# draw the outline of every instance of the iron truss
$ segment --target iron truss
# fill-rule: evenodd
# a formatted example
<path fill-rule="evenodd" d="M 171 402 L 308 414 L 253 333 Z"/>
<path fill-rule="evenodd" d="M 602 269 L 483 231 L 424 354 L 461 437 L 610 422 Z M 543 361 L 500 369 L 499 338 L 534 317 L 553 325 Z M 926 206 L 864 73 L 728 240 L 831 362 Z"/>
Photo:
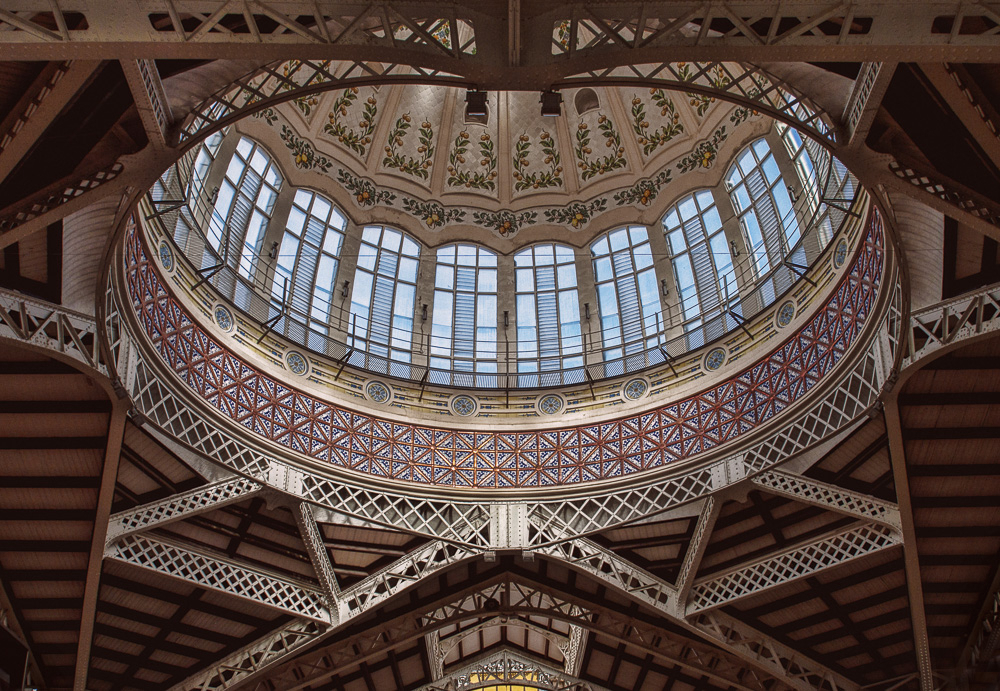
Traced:
<path fill-rule="evenodd" d="M 606 691 L 604 687 L 577 679 L 572 675 L 524 656 L 513 650 L 504 649 L 476 660 L 421 688 L 417 691 L 468 691 L 495 686 L 499 684 L 515 684 L 530 683 L 532 687 L 547 691 Z"/>
<path fill-rule="evenodd" d="M 653 2 L 595 5 L 585 2 L 512 3 L 507 0 L 482 0 L 476 3 L 404 1 L 339 3 L 328 0 L 188 0 L 133 0 L 111 4 L 69 0 L 10 0 L 0 12 L 0 35 L 4 44 L 16 45 L 25 60 L 89 55 L 95 45 L 119 45 L 122 57 L 181 58 L 206 59 L 238 56 L 249 46 L 269 57 L 383 51 L 393 62 L 404 56 L 475 66 L 485 78 L 518 67 L 525 73 L 511 77 L 534 76 L 537 68 L 599 58 L 611 63 L 635 62 L 637 57 L 659 52 L 694 59 L 714 59 L 722 52 L 755 61 L 821 60 L 860 61 L 878 59 L 921 61 L 931 46 L 940 59 L 974 61 L 996 45 L 998 12 L 992 3 L 897 3 L 881 0 L 846 2 L 808 0 L 787 4 L 759 0 L 692 2 Z"/>
<path fill-rule="evenodd" d="M 920 310 L 911 313 L 910 326 L 906 334 L 906 348 L 902 368 L 911 368 L 921 361 L 939 351 L 974 337 L 1000 330 L 1000 282 Z"/>

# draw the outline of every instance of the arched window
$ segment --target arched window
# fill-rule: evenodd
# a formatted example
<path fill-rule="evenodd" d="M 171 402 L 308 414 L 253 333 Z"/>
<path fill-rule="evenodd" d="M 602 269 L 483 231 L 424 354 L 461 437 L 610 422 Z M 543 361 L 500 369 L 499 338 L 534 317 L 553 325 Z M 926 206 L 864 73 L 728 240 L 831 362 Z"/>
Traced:
<path fill-rule="evenodd" d="M 753 262 L 756 277 L 760 277 L 782 262 L 800 238 L 800 229 L 787 188 L 766 139 L 760 138 L 742 150 L 724 179 L 734 207 L 738 215 Z M 804 264 L 804 256 L 798 260 Z"/>
<path fill-rule="evenodd" d="M 272 303 L 287 306 L 293 318 L 304 324 L 310 324 L 311 330 L 327 335 L 339 258 L 347 220 L 329 199 L 305 189 L 298 189 L 295 195 L 278 251 L 274 279 L 272 285 Z"/>
<path fill-rule="evenodd" d="M 574 250 L 570 247 L 549 242 L 528 247 L 514 255 L 515 275 L 517 342 L 517 369 L 519 373 L 537 373 L 583 366 L 581 327 Z M 544 376 L 520 376 L 521 386 L 545 385 Z"/>
<path fill-rule="evenodd" d="M 467 244 L 444 246 L 437 251 L 431 346 L 431 367 L 481 373 L 495 373 L 497 369 L 497 326 L 498 322 L 497 281 L 497 255 L 487 249 Z"/>
<path fill-rule="evenodd" d="M 418 243 L 398 230 L 381 226 L 373 225 L 364 227 L 352 293 L 350 323 L 346 325 L 351 347 L 399 362 L 410 363 L 412 345 L 417 275 L 420 250 Z"/>
<path fill-rule="evenodd" d="M 226 259 L 231 266 L 238 264 L 240 274 L 252 280 L 256 266 L 256 258 L 282 183 L 281 176 L 269 155 L 253 141 L 245 137 L 240 141 L 228 167 L 215 202 L 208 231 L 208 239 L 213 248 Z"/>
<path fill-rule="evenodd" d="M 663 220 L 663 226 L 669 246 L 684 330 L 688 332 L 696 330 L 738 300 L 738 292 L 731 254 L 711 190 L 702 190 L 683 198 L 669 209 Z M 718 333 L 706 334 L 710 339 L 722 334 L 721 323 Z M 688 347 L 697 347 L 703 343 L 690 343 Z"/>
<path fill-rule="evenodd" d="M 592 243 L 591 250 L 597 291 L 604 359 L 610 360 L 640 352 L 656 344 L 656 336 L 660 329 L 660 314 L 659 293 L 646 227 L 630 226 L 612 231 Z"/>

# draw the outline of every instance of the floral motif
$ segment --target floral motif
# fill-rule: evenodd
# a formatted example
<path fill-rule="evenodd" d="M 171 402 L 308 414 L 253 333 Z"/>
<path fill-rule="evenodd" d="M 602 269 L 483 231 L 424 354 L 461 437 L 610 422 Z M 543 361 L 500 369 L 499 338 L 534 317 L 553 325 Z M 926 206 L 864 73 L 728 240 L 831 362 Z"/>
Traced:
<path fill-rule="evenodd" d="M 740 125 L 751 117 L 755 117 L 759 115 L 758 111 L 747 106 L 739 106 L 733 110 L 730 116 L 730 121 L 735 127 Z M 747 96 L 751 99 L 756 99 L 760 94 L 760 90 L 755 88 L 747 91 Z"/>
<path fill-rule="evenodd" d="M 384 403 L 388 401 L 391 395 L 388 387 L 383 383 L 379 381 L 373 381 L 368 383 L 365 390 L 367 395 L 370 400 L 376 403 Z"/>
<path fill-rule="evenodd" d="M 666 118 L 666 124 L 649 132 L 650 124 L 646 118 L 645 105 L 642 100 L 637 96 L 633 98 L 631 111 L 633 122 L 632 126 L 639 144 L 643 146 L 643 154 L 648 156 L 660 146 L 670 141 L 675 137 L 684 132 L 684 128 L 673 102 L 666 94 L 662 88 L 650 88 L 650 94 L 655 105 L 660 107 L 660 115 Z"/>
<path fill-rule="evenodd" d="M 432 164 L 431 158 L 435 150 L 433 143 L 433 128 L 430 122 L 424 120 L 419 130 L 419 140 L 420 144 L 417 149 L 418 158 L 408 157 L 398 152 L 396 148 L 401 146 L 411 125 L 411 116 L 405 112 L 396 122 L 388 137 L 388 144 L 385 148 L 385 156 L 382 162 L 383 167 L 397 169 L 401 172 L 427 180 L 429 176 L 429 169 Z"/>
<path fill-rule="evenodd" d="M 636 378 L 628 381 L 623 388 L 624 395 L 627 399 L 636 400 L 642 397 L 648 389 L 648 386 L 645 380 L 640 378 Z"/>
<path fill-rule="evenodd" d="M 617 206 L 628 204 L 640 204 L 646 207 L 657 196 L 661 188 L 671 181 L 672 170 L 668 168 L 663 170 L 654 177 L 641 180 L 630 187 L 613 195 Z"/>
<path fill-rule="evenodd" d="M 557 27 L 557 35 L 556 39 L 558 43 L 564 51 L 568 50 L 570 37 L 570 20 L 562 20 Z"/>
<path fill-rule="evenodd" d="M 231 312 L 224 305 L 217 305 L 214 310 L 213 316 L 217 325 L 223 330 L 228 332 L 233 328 L 233 318 Z"/>
<path fill-rule="evenodd" d="M 329 122 L 322 127 L 324 132 L 337 138 L 338 142 L 347 146 L 358 154 L 364 156 L 366 148 L 371 142 L 371 137 L 375 128 L 375 120 L 378 111 L 376 97 L 370 96 L 365 102 L 363 119 L 358 123 L 361 130 L 357 131 L 340 122 L 340 118 L 346 116 L 348 111 L 358 98 L 358 89 L 354 87 L 349 87 L 336 99 L 328 116 Z"/>
<path fill-rule="evenodd" d="M 699 168 L 711 168 L 718 154 L 719 147 L 728 137 L 725 126 L 721 126 L 708 139 L 701 141 L 689 155 L 684 157 L 677 165 L 679 173 L 687 173 Z"/>
<path fill-rule="evenodd" d="M 695 110 L 696 114 L 700 117 L 704 116 L 711 105 L 716 101 L 716 97 L 703 94 L 688 92 L 684 94 L 689 98 L 689 103 Z M 729 85 L 730 80 L 722 65 L 717 65 L 708 71 L 705 75 L 712 86 L 717 89 L 724 89 Z M 686 62 L 677 63 L 677 76 L 682 81 L 692 81 L 697 75 L 691 71 L 690 67 Z"/>
<path fill-rule="evenodd" d="M 528 211 L 517 213 L 507 210 L 502 210 L 498 212 L 477 211 L 472 214 L 477 224 L 489 228 L 503 237 L 510 237 L 517 233 L 522 226 L 533 225 L 536 221 L 537 211 Z"/>
<path fill-rule="evenodd" d="M 582 171 L 582 179 L 587 180 L 593 177 L 625 166 L 626 162 L 621 137 L 610 118 L 603 114 L 598 117 L 598 129 L 605 139 L 605 146 L 613 151 L 607 156 L 591 158 L 592 151 L 590 147 L 591 141 L 589 126 L 586 122 L 580 122 L 576 134 L 576 146 L 575 150 L 578 161 L 578 166 Z"/>
<path fill-rule="evenodd" d="M 166 241 L 161 241 L 158 248 L 158 251 L 161 264 L 166 271 L 171 271 L 173 267 L 173 253 Z"/>
<path fill-rule="evenodd" d="M 452 399 L 451 404 L 452 411 L 459 416 L 469 416 L 475 413 L 478 406 L 475 399 L 468 395 L 462 394 Z"/>
<path fill-rule="evenodd" d="M 377 204 L 391 205 L 396 198 L 396 194 L 384 189 L 379 189 L 370 181 L 353 176 L 345 170 L 338 169 L 337 179 L 346 190 L 355 196 L 356 202 L 361 206 L 369 206 Z"/>
<path fill-rule="evenodd" d="M 717 370 L 725 363 L 726 357 L 726 350 L 720 347 L 716 347 L 710 351 L 705 357 L 704 364 L 705 369 L 711 371 Z"/>
<path fill-rule="evenodd" d="M 468 151 L 470 142 L 468 132 L 463 130 L 454 140 L 449 159 L 447 185 L 454 187 L 460 187 L 495 190 L 495 180 L 497 173 L 497 160 L 494 143 L 489 133 L 483 133 L 480 137 L 479 142 L 480 166 L 486 170 L 475 172 L 461 170 L 460 166 L 465 162 L 465 155 Z"/>
<path fill-rule="evenodd" d="M 560 156 L 556 148 L 555 142 L 550 132 L 544 131 L 540 136 L 540 143 L 545 157 L 543 163 L 549 166 L 548 170 L 541 172 L 527 172 L 530 152 L 530 138 L 525 134 L 521 135 L 516 144 L 513 159 L 515 186 L 516 191 L 562 186 L 563 182 L 561 176 L 563 169 L 560 163 Z"/>
<path fill-rule="evenodd" d="M 412 215 L 421 219 L 428 228 L 437 228 L 451 222 L 459 222 L 463 220 L 466 214 L 465 210 L 460 208 L 447 208 L 435 201 L 424 202 L 404 197 L 402 207 Z"/>
<path fill-rule="evenodd" d="M 559 412 L 563 406 L 563 401 L 560 396 L 553 394 L 549 394 L 542 397 L 538 403 L 538 410 L 545 415 L 553 415 Z"/>
<path fill-rule="evenodd" d="M 607 207 L 607 198 L 601 197 L 586 203 L 575 202 L 560 208 L 548 209 L 544 212 L 546 218 L 549 222 L 572 226 L 578 229 L 589 223 L 595 213 L 605 211 Z"/>
<path fill-rule="evenodd" d="M 311 114 L 312 110 L 318 103 L 318 98 L 314 95 L 305 95 L 294 99 L 293 102 L 299 109 L 302 114 L 307 117 Z"/>
<path fill-rule="evenodd" d="M 281 135 L 281 139 L 293 154 L 296 167 L 308 170 L 316 168 L 325 173 L 332 167 L 333 162 L 325 156 L 317 153 L 309 142 L 295 135 L 292 129 L 283 124 Z"/>

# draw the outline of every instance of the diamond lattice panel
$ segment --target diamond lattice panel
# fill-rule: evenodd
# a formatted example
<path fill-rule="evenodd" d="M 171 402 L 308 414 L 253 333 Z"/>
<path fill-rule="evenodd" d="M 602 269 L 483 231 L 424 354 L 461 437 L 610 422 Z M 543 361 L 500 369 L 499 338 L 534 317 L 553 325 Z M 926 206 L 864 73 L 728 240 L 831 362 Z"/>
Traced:
<path fill-rule="evenodd" d="M 883 228 L 877 210 L 872 210 L 866 234 L 853 265 L 829 299 L 800 331 L 757 363 L 728 380 L 681 401 L 629 417 L 592 425 L 535 432 L 470 432 L 403 424 L 368 416 L 319 400 L 261 373 L 199 328 L 163 286 L 134 228 L 127 236 L 125 254 L 128 285 L 133 305 L 148 336 L 165 363 L 208 404 L 256 434 L 296 452 L 361 473 L 417 483 L 461 487 L 535 487 L 603 480 L 653 469 L 706 452 L 756 428 L 806 394 L 836 365 L 859 335 L 875 301 L 883 273 Z"/>

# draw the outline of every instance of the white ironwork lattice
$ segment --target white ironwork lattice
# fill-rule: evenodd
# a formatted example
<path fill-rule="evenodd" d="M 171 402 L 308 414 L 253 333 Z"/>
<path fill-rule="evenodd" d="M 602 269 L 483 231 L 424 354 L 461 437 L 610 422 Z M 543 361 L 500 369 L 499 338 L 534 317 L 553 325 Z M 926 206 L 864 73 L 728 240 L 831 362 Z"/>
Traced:
<path fill-rule="evenodd" d="M 223 691 L 232 687 L 278 662 L 289 657 L 312 642 L 326 630 L 324 626 L 315 621 L 306 619 L 295 619 L 206 669 L 172 687 L 169 691 Z"/>
<path fill-rule="evenodd" d="M 895 529 L 900 530 L 899 511 L 897 506 L 873 497 L 777 470 L 773 470 L 757 475 L 751 480 L 753 484 L 771 493 L 777 494 L 883 524 Z"/>
<path fill-rule="evenodd" d="M 526 684 L 531 687 L 546 691 L 605 691 L 603 687 L 579 680 L 572 675 L 536 660 L 530 659 L 508 649 L 504 649 L 472 662 L 427 685 L 420 687 L 417 691 L 466 691 L 509 684 L 514 685 Z"/>
<path fill-rule="evenodd" d="M 911 314 L 907 338 L 907 349 L 901 368 L 910 367 L 944 347 L 978 335 L 1000 330 L 1000 284 L 993 285 L 920 310 Z"/>
<path fill-rule="evenodd" d="M 870 523 L 863 523 L 800 546 L 795 547 L 751 564 L 738 567 L 725 573 L 696 582 L 692 589 L 692 598 L 686 613 L 691 614 L 707 609 L 717 607 L 764 590 L 902 543 L 900 535 L 886 526 Z"/>
<path fill-rule="evenodd" d="M 335 616 L 334 624 L 338 623 L 339 617 L 339 610 L 340 588 L 325 543 L 322 533 L 316 521 L 311 506 L 307 503 L 301 501 L 293 512 L 303 541 L 305 545 L 315 572 L 322 587 L 330 610 Z"/>
<path fill-rule="evenodd" d="M 263 490 L 263 485 L 243 477 L 235 477 L 133 508 L 110 517 L 106 543 L 110 544 L 123 535 L 135 532 L 217 508 L 238 501 L 244 500 Z"/>
<path fill-rule="evenodd" d="M 96 323 L 93 318 L 41 300 L 29 298 L 11 290 L 0 288 L 0 338 L 7 338 L 67 355 L 102 374 L 107 375 L 109 371 L 101 359 L 99 340 L 96 333 Z"/>
<path fill-rule="evenodd" d="M 329 624 L 332 616 L 324 605 L 322 593 L 314 588 L 215 557 L 195 552 L 185 547 L 139 534 L 125 536 L 114 545 L 109 557 L 246 599 L 296 615 Z"/>

